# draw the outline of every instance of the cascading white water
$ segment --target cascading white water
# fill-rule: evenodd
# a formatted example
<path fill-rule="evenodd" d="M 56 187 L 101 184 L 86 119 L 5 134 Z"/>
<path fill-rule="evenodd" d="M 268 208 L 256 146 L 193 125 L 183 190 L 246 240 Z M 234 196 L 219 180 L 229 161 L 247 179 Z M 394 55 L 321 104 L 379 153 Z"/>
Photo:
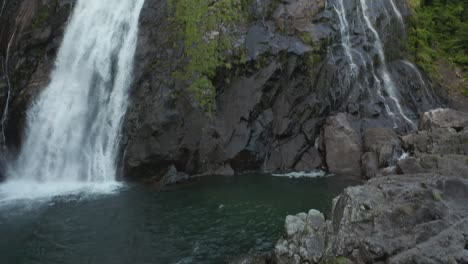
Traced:
<path fill-rule="evenodd" d="M 394 0 L 389 0 L 390 4 L 391 5 L 394 12 L 397 17 L 398 20 L 400 24 L 401 24 L 403 29 L 405 29 L 404 24 L 403 18 L 400 11 L 399 11 L 394 2 Z"/>
<path fill-rule="evenodd" d="M 415 72 L 418 77 L 419 82 L 424 91 L 425 95 L 428 97 L 432 97 L 434 93 L 434 91 L 431 91 L 431 93 L 428 89 L 429 84 L 425 82 L 420 72 L 415 65 L 408 61 L 404 60 L 402 62 L 406 65 L 413 71 Z"/>
<path fill-rule="evenodd" d="M 340 25 L 341 43 L 344 49 L 345 53 L 348 58 L 350 65 L 351 70 L 353 74 L 357 71 L 357 66 L 354 62 L 354 60 L 352 54 L 352 50 L 350 38 L 350 32 L 348 20 L 346 15 L 346 11 L 344 7 L 343 0 L 338 0 L 338 7 L 335 5 L 333 6 L 337 15 L 339 19 Z"/>
<path fill-rule="evenodd" d="M 78 0 L 66 30 L 63 42 L 58 53 L 55 68 L 51 76 L 51 82 L 41 93 L 28 111 L 26 128 L 23 146 L 17 159 L 8 170 L 6 184 L 30 185 L 34 184 L 55 185 L 54 189 L 73 189 L 75 184 L 96 184 L 115 183 L 116 167 L 118 153 L 121 124 L 127 108 L 128 90 L 131 83 L 133 63 L 136 46 L 139 16 L 144 0 L 115 0 L 111 1 L 91 0 Z M 15 192 L 10 186 L 9 192 Z"/>
<path fill-rule="evenodd" d="M 406 115 L 402 107 L 398 98 L 398 92 L 392 79 L 389 71 L 386 64 L 386 60 L 384 52 L 383 45 L 378 32 L 374 27 L 370 19 L 369 14 L 368 8 L 366 0 L 360 0 L 361 9 L 363 17 L 368 29 L 371 31 L 375 39 L 374 44 L 377 50 L 380 62 L 381 62 L 381 71 L 383 82 L 383 86 L 386 92 L 394 104 L 397 109 L 399 114 L 403 119 L 407 123 L 414 128 L 415 126 L 414 122 L 409 118 Z M 394 114 L 390 112 L 391 115 L 395 115 Z M 393 0 L 392 5 L 394 6 Z"/>

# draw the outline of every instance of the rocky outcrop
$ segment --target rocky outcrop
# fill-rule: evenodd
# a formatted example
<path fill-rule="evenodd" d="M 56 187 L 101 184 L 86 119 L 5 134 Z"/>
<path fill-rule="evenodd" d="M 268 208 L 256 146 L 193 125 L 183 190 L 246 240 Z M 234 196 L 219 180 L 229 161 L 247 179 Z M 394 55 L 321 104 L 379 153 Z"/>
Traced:
<path fill-rule="evenodd" d="M 333 260 L 346 259 L 351 263 L 375 263 L 381 261 L 387 263 L 466 263 L 466 245 L 468 241 L 468 206 L 465 201 L 468 197 L 468 182 L 466 178 L 439 176 L 432 174 L 419 174 L 415 175 L 400 175 L 371 179 L 366 185 L 347 188 L 340 196 L 335 199 L 330 221 L 324 221 L 321 213 L 313 213 L 322 217 L 307 217 L 307 213 L 294 216 L 287 216 L 284 237 L 278 241 L 273 254 L 278 263 L 333 263 Z M 315 219 L 314 224 L 308 223 L 309 219 Z"/>
<path fill-rule="evenodd" d="M 439 108 L 439 109 L 432 110 L 428 112 L 424 113 L 420 122 L 419 127 L 420 130 L 426 130 L 436 128 L 448 128 L 459 129 L 463 128 L 468 127 L 468 116 L 466 113 L 450 109 L 443 109 Z"/>
<path fill-rule="evenodd" d="M 448 109 L 437 109 L 424 114 L 420 123 L 420 128 L 424 129 L 402 137 L 403 146 L 407 152 L 411 154 L 411 158 L 398 161 L 398 167 L 401 172 L 407 173 L 438 172 L 447 175 L 454 175 L 468 177 L 468 113 L 460 112 Z"/>
<path fill-rule="evenodd" d="M 373 177 L 364 185 L 346 188 L 342 194 L 333 200 L 333 207 L 329 220 L 325 220 L 322 214 L 313 210 L 308 214 L 303 213 L 286 218 L 284 235 L 278 242 L 272 254 L 276 263 L 443 263 L 466 263 L 468 259 L 468 203 L 468 153 L 464 152 L 461 141 L 465 136 L 467 125 L 461 121 L 468 118 L 468 114 L 445 109 L 425 113 L 421 121 L 421 130 L 402 137 L 401 141 L 393 132 L 380 129 L 370 129 L 365 134 L 364 145 L 365 153 L 362 161 L 366 174 L 374 173 Z M 386 173 L 400 173 L 400 175 L 383 176 L 382 170 L 376 172 L 380 161 L 396 161 L 391 158 L 378 159 L 383 149 L 401 149 L 407 150 L 408 154 L 397 161 L 397 171 L 388 169 Z M 458 118 L 451 119 L 454 112 Z M 387 166 L 392 164 L 386 163 L 379 166 Z M 390 150 L 382 153 L 392 153 Z"/>
<path fill-rule="evenodd" d="M 213 112 L 206 113 L 189 88 L 191 81 L 178 78 L 177 73 L 191 61 L 185 51 L 184 37 L 178 34 L 175 14 L 166 1 L 146 0 L 141 15 L 134 79 L 130 104 L 123 129 L 122 160 L 126 176 L 135 179 L 161 180 L 168 169 L 173 167 L 179 172 L 191 175 L 230 174 L 248 171 L 310 171 L 329 167 L 333 173 L 359 174 L 363 170 L 371 177 L 385 174 L 384 170 L 395 166 L 395 157 L 400 153 L 394 135 L 383 135 L 382 141 L 388 138 L 392 143 L 386 145 L 380 143 L 367 147 L 365 134 L 369 128 L 384 127 L 402 132 L 408 128 L 401 122 L 392 100 L 385 94 L 374 92 L 382 90 L 382 81 L 374 58 L 377 51 L 362 13 L 361 1 L 345 1 L 343 9 L 348 18 L 353 17 L 354 23 L 349 23 L 350 43 L 355 51 L 352 60 L 359 74 L 350 72 L 351 62 L 343 50 L 341 28 L 342 22 L 331 0 L 255 1 L 244 7 L 241 20 L 236 24 L 203 35 L 207 40 L 225 31 L 233 34 L 233 49 L 217 54 L 223 61 L 208 78 L 215 90 Z M 0 52 L 2 58 L 9 57 L 8 69 L 12 90 L 6 138 L 11 153 L 20 143 L 26 108 L 47 82 L 66 22 L 74 1 L 22 0 L 8 2 L 1 18 Z M 380 0 L 369 6 L 368 17 L 375 26 L 385 47 L 389 72 L 398 90 L 398 98 L 408 115 L 412 118 L 428 109 L 441 106 L 439 98 L 425 91 L 425 74 L 421 74 L 422 81 L 414 78 L 415 68 L 406 65 L 404 48 L 398 45 L 401 29 L 393 8 L 388 1 Z M 405 0 L 395 0 L 395 5 L 405 18 L 410 13 Z M 0 87 L 5 88 L 6 74 L 1 74 Z M 341 148 L 346 148 L 346 155 L 339 156 Z M 352 129 L 345 124 L 346 120 L 351 123 Z M 345 121 L 339 113 L 346 113 Z M 335 124 L 342 128 L 334 131 Z M 361 156 L 368 152 L 365 160 Z"/>
<path fill-rule="evenodd" d="M 61 42 L 65 25 L 73 6 L 74 0 L 55 1 L 51 0 L 36 1 L 32 0 L 24 0 L 22 1 L 5 1 L 0 18 L 0 59 L 2 71 L 0 75 L 0 87 L 4 88 L 0 92 L 0 109 L 5 121 L 1 128 L 5 134 L 6 142 L 1 138 L 3 144 L 7 143 L 12 151 L 20 144 L 26 108 L 40 91 L 49 81 L 49 76 L 52 69 L 56 53 Z M 8 107 L 4 106 L 8 102 Z"/>
<path fill-rule="evenodd" d="M 322 258 L 325 250 L 327 235 L 327 227 L 325 221 L 324 215 L 318 211 L 314 210 L 311 210 L 307 213 L 301 213 L 295 216 L 290 215 L 286 217 L 285 226 L 285 237 L 279 240 L 274 249 L 274 261 L 279 264 L 298 264 L 307 260 L 315 262 L 319 262 Z"/>
<path fill-rule="evenodd" d="M 352 126 L 348 116 L 345 114 L 339 114 L 336 116 L 330 117 L 327 121 L 324 131 L 324 139 L 326 154 L 326 159 L 328 168 L 331 173 L 344 175 L 347 174 L 361 176 L 361 163 L 362 145 L 360 136 Z"/>

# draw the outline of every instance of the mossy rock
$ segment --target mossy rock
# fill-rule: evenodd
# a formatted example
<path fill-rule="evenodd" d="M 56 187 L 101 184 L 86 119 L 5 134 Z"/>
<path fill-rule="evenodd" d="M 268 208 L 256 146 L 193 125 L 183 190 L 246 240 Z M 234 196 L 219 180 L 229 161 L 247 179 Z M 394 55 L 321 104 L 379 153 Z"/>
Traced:
<path fill-rule="evenodd" d="M 326 264 L 353 264 L 353 262 L 349 259 L 345 257 L 341 256 L 339 257 L 338 257 L 326 262 Z"/>
<path fill-rule="evenodd" d="M 185 66 L 173 75 L 177 78 L 186 81 L 188 86 L 188 91 L 191 92 L 201 108 L 208 112 L 213 112 L 216 93 L 212 81 L 220 68 L 227 69 L 232 68 L 233 60 L 231 55 L 225 51 L 232 51 L 234 38 L 228 29 L 248 21 L 247 3 L 243 0 L 220 0 L 213 2 L 205 0 L 171 0 L 169 8 L 173 15 L 172 19 L 180 28 L 176 33 L 178 37 L 184 40 L 184 56 L 187 60 Z M 242 58 L 243 49 L 239 49 L 239 57 Z"/>
<path fill-rule="evenodd" d="M 442 201 L 442 193 L 438 190 L 434 189 L 433 191 L 432 189 L 432 196 L 434 200 L 434 201 L 438 202 Z"/>

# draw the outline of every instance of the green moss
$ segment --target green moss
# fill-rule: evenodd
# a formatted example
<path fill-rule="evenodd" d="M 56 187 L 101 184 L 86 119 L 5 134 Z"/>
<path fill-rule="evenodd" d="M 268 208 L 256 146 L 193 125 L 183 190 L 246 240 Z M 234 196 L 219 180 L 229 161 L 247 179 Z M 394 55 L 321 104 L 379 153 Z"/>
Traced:
<path fill-rule="evenodd" d="M 344 257 L 341 256 L 326 262 L 328 264 L 350 264 L 354 263 L 352 261 L 345 257 Z"/>
<path fill-rule="evenodd" d="M 169 6 L 174 14 L 173 20 L 179 27 L 177 34 L 184 39 L 184 56 L 188 60 L 184 68 L 175 73 L 176 77 L 189 82 L 189 91 L 193 93 L 194 97 L 202 108 L 209 112 L 213 111 L 214 97 L 215 97 L 214 86 L 211 81 L 216 74 L 216 70 L 220 67 L 225 67 L 231 65 L 226 51 L 231 51 L 233 47 L 233 40 L 229 31 L 231 27 L 245 20 L 247 16 L 244 11 L 247 5 L 245 0 L 219 0 L 214 2 L 206 0 L 172 0 Z"/>
<path fill-rule="evenodd" d="M 213 112 L 215 93 L 216 93 L 215 88 L 212 83 L 209 79 L 205 77 L 201 77 L 193 82 L 189 87 L 188 90 L 193 94 L 195 99 L 203 109 L 209 113 Z"/>
<path fill-rule="evenodd" d="M 313 44 L 313 40 L 312 35 L 310 32 L 301 32 L 300 34 L 299 32 L 299 37 L 304 44 L 311 45 Z"/>
<path fill-rule="evenodd" d="M 434 200 L 435 201 L 439 202 L 442 201 L 442 196 L 441 192 L 435 189 L 433 190 L 432 191 L 432 196 Z"/>
<path fill-rule="evenodd" d="M 411 8 L 414 10 L 420 7 L 422 3 L 422 0 L 410 0 L 409 3 Z"/>

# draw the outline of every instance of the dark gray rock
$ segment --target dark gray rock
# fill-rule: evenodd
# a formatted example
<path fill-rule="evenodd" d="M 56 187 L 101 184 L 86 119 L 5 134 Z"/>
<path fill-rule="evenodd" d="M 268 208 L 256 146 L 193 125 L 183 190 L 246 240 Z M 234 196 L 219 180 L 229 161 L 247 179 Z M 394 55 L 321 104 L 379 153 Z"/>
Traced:
<path fill-rule="evenodd" d="M 326 231 L 325 219 L 322 213 L 315 210 L 310 210 L 308 214 L 302 213 L 294 216 L 290 215 L 286 217 L 285 226 L 285 233 L 283 238 L 279 240 L 274 249 L 273 258 L 276 264 L 286 264 L 303 263 L 307 261 L 314 263 L 318 262 L 322 257 L 325 249 Z"/>
<path fill-rule="evenodd" d="M 440 108 L 438 109 L 432 110 L 425 113 L 422 117 L 419 127 L 420 130 L 427 130 L 433 128 L 451 128 L 462 129 L 468 126 L 468 114 L 466 113 L 450 109 L 444 109 Z"/>
<path fill-rule="evenodd" d="M 421 166 L 428 171 L 437 172 L 448 175 L 453 175 L 468 178 L 468 156 L 464 155 L 449 154 L 445 155 L 429 154 L 421 154 Z"/>
<path fill-rule="evenodd" d="M 362 172 L 366 179 L 370 179 L 376 177 L 377 174 L 379 170 L 378 158 L 376 153 L 374 152 L 366 152 L 362 157 Z"/>
<path fill-rule="evenodd" d="M 332 149 L 325 150 L 324 122 L 330 114 L 349 112 L 359 123 L 354 130 L 358 132 L 374 127 L 393 128 L 397 122 L 399 132 L 406 131 L 406 125 L 390 116 L 385 105 L 395 108 L 386 94 L 380 95 L 374 92 L 380 89 L 369 66 L 374 65 L 376 52 L 374 41 L 360 16 L 353 16 L 360 6 L 358 1 L 345 2 L 344 7 L 348 17 L 357 17 L 349 26 L 354 51 L 353 58 L 361 74 L 350 74 L 350 66 L 341 46 L 340 22 L 333 6 L 322 0 L 253 1 L 248 9 L 249 18 L 228 29 L 236 49 L 225 51 L 226 65 L 218 67 L 210 80 L 216 88 L 215 111 L 210 115 L 202 110 L 187 88 L 191 81 L 176 78 L 174 73 L 185 67 L 189 59 L 184 52 L 184 40 L 180 36 L 167 1 L 146 0 L 141 15 L 131 100 L 123 127 L 122 160 L 125 177 L 159 179 L 172 164 L 180 172 L 195 175 L 219 172 L 229 174 L 238 172 L 260 170 L 311 170 L 332 164 L 332 169 L 338 167 L 326 158 L 326 152 L 332 153 Z M 11 153 L 21 143 L 22 125 L 27 107 L 48 81 L 58 47 L 74 0 L 44 1 L 19 0 L 6 2 L 5 12 L 0 18 L 0 57 L 5 58 L 5 52 L 14 31 L 18 29 L 12 41 L 8 68 L 14 89 L 8 121 L 7 139 Z M 383 42 L 390 72 L 395 82 L 402 106 L 411 118 L 440 104 L 431 94 L 426 95 L 420 82 L 413 82 L 415 71 L 407 66 L 401 60 L 406 54 L 401 45 L 401 28 L 394 23 L 392 7 L 388 1 L 378 0 L 370 8 L 369 13 Z M 383 146 L 377 153 L 382 166 L 391 166 L 395 149 Z M 357 158 L 345 156 L 338 158 L 351 161 L 342 172 L 360 173 L 360 153 Z M 404 1 L 398 0 L 396 4 L 404 16 L 411 14 Z M 237 48 L 256 58 L 245 63 L 238 59 L 245 54 L 236 54 Z M 40 9 L 50 11 L 44 21 L 39 14 Z M 0 93 L 0 109 L 4 109 L 5 93 Z M 356 145 L 346 148 L 356 154 Z M 0 78 L 0 87 L 5 87 L 4 78 Z M 467 149 L 460 143 L 460 149 Z"/>
<path fill-rule="evenodd" d="M 280 239 L 275 248 L 275 255 L 288 256 L 288 262 L 282 263 L 324 263 L 342 257 L 353 263 L 427 263 L 460 263 L 465 256 L 465 249 L 468 235 L 468 205 L 465 200 L 468 196 L 468 180 L 431 174 L 415 174 L 384 177 L 372 179 L 365 185 L 347 188 L 339 197 L 335 199 L 331 216 L 331 221 L 319 221 L 323 225 L 313 229 L 321 232 L 308 232 L 306 238 L 302 235 L 294 235 L 305 226 L 299 217 L 305 218 L 306 214 L 299 214 L 295 221 L 289 220 L 290 232 Z M 299 242 L 311 239 L 309 244 L 323 246 L 323 229 L 328 230 L 326 249 L 319 254 L 314 254 L 316 247 L 311 247 L 310 256 L 306 253 L 299 255 L 298 247 L 290 245 L 305 245 Z"/>
<path fill-rule="evenodd" d="M 399 161 L 398 160 L 397 168 L 397 172 L 400 174 L 416 174 L 421 173 L 430 172 L 430 169 L 424 169 L 421 164 L 421 161 L 417 158 L 411 157 L 409 158 L 403 159 Z"/>
<path fill-rule="evenodd" d="M 189 175 L 186 175 L 188 174 L 182 172 L 178 172 L 174 165 L 171 165 L 165 174 L 160 181 L 159 181 L 162 186 L 166 186 L 176 184 L 185 181 L 189 179 Z"/>
<path fill-rule="evenodd" d="M 370 128 L 365 131 L 363 138 L 364 152 L 373 152 L 377 154 L 378 160 L 378 164 L 379 168 L 395 165 L 398 158 L 402 153 L 400 140 L 393 130 L 385 128 Z"/>
<path fill-rule="evenodd" d="M 397 175 L 398 174 L 398 170 L 397 166 L 393 166 L 385 168 L 379 170 L 379 172 L 377 176 L 382 177 L 382 176 L 386 176 Z"/>
<path fill-rule="evenodd" d="M 294 169 L 297 171 L 312 171 L 321 168 L 323 162 L 320 154 L 317 149 L 313 148 L 315 147 L 310 147 L 301 157 L 299 161 L 295 166 Z"/>
<path fill-rule="evenodd" d="M 340 113 L 341 114 L 328 118 L 324 130 L 324 134 L 327 164 L 330 172 L 336 174 L 347 174 L 359 176 L 361 175 L 361 162 L 362 148 L 359 134 L 353 128 L 346 114 Z"/>

